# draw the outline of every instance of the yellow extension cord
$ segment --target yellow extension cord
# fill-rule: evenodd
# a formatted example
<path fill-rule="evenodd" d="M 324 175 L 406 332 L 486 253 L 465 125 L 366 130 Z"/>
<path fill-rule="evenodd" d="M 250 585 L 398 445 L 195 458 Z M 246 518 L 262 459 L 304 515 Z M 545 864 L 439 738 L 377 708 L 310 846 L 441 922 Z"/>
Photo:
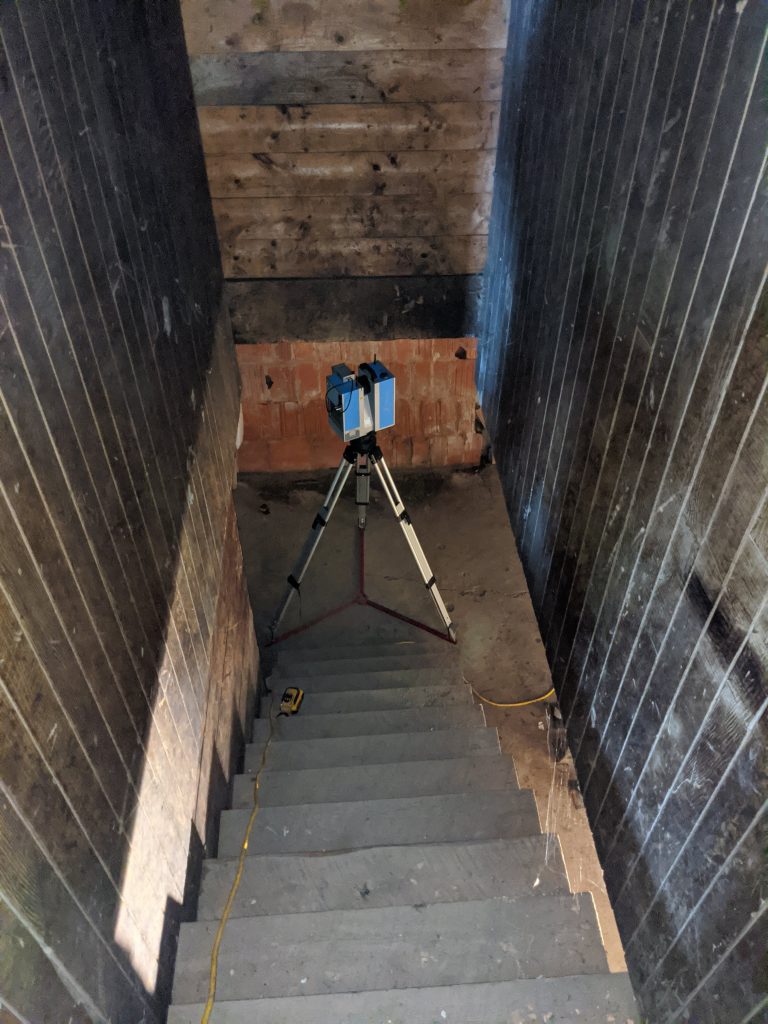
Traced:
<path fill-rule="evenodd" d="M 472 684 L 468 684 L 472 692 L 480 701 L 493 707 L 505 709 L 508 708 L 518 708 L 528 706 L 545 700 L 554 695 L 555 691 L 553 687 L 545 693 L 536 697 L 521 701 L 511 702 L 507 703 L 494 701 L 478 692 Z"/>
<path fill-rule="evenodd" d="M 268 737 L 254 781 L 253 804 L 246 828 L 235 875 L 214 939 L 211 955 L 208 994 L 207 1000 L 201 1020 L 201 1024 L 209 1024 L 210 1018 L 215 1002 L 219 953 L 225 927 L 229 918 L 243 874 L 250 836 L 260 809 L 259 796 L 260 781 L 266 762 L 267 754 L 274 735 L 274 720 L 270 701 L 270 727 Z M 554 694 L 554 686 L 544 694 L 526 700 L 506 703 L 494 701 L 478 692 L 473 685 L 469 684 L 473 694 L 482 702 L 496 708 L 516 708 L 528 706 L 545 700 Z"/>
<path fill-rule="evenodd" d="M 270 727 L 267 741 L 264 748 L 254 782 L 253 797 L 253 805 L 246 828 L 234 880 L 227 899 L 215 936 L 211 954 L 208 996 L 200 1024 L 208 1024 L 215 1002 L 219 953 L 223 935 L 243 874 L 250 836 L 256 819 L 260 809 L 259 796 L 260 781 L 266 762 L 268 751 L 274 735 L 274 723 L 272 703 L 270 698 Z"/>

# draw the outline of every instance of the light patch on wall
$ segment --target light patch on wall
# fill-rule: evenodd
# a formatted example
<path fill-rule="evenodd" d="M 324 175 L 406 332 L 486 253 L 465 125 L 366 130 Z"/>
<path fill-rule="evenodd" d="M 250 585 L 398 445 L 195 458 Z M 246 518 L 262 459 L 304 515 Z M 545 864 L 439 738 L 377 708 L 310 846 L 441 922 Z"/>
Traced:
<path fill-rule="evenodd" d="M 121 896 L 114 931 L 114 940 L 126 953 L 135 972 L 150 993 L 155 992 L 166 911 L 170 901 L 183 904 L 187 865 L 190 828 L 196 806 L 197 790 L 189 781 L 197 778 L 201 744 L 200 728 L 194 728 L 188 719 L 190 714 L 195 722 L 194 697 L 195 680 L 178 680 L 173 670 L 171 653 L 166 645 L 158 675 L 159 682 L 145 740 L 146 754 L 120 887 Z M 174 738 L 173 766 L 176 782 L 166 778 L 160 785 L 150 766 L 166 763 L 163 738 L 167 747 L 170 737 Z M 171 622 L 183 616 L 183 604 L 177 581 L 170 609 Z M 175 720 L 173 708 L 188 707 L 182 723 Z M 187 509 L 181 535 L 191 529 Z M 185 691 L 179 700 L 179 681 Z"/>

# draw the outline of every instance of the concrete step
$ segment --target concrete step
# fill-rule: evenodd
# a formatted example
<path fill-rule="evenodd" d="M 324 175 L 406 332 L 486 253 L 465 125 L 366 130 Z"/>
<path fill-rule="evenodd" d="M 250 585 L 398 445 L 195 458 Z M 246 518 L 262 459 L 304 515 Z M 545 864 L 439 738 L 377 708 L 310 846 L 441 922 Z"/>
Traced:
<path fill-rule="evenodd" d="M 303 716 L 337 714 L 360 712 L 373 712 L 411 708 L 440 708 L 453 706 L 470 705 L 474 702 L 469 685 L 453 683 L 439 685 L 368 690 L 364 689 L 326 693 L 315 693 L 310 679 L 299 714 Z M 276 714 L 284 687 L 275 687 L 273 694 L 273 703 Z"/>
<path fill-rule="evenodd" d="M 453 728 L 470 728 L 484 723 L 484 716 L 479 705 L 468 705 L 464 707 L 432 709 L 404 709 L 376 712 L 358 712 L 329 715 L 316 715 L 281 717 L 274 720 L 274 739 L 288 741 L 370 735 L 404 732 L 430 732 Z M 270 730 L 269 721 L 263 718 L 254 721 L 253 742 L 267 741 Z"/>
<path fill-rule="evenodd" d="M 350 691 L 358 689 L 368 690 L 453 684 L 457 685 L 464 683 L 460 667 L 456 665 L 448 667 L 434 667 L 399 669 L 367 672 L 363 671 L 321 675 L 303 676 L 292 671 L 287 673 L 271 674 L 269 681 L 270 688 L 276 691 L 281 690 L 288 685 L 298 685 L 307 691 L 320 692 Z"/>
<path fill-rule="evenodd" d="M 375 801 L 307 804 L 263 808 L 257 817 L 248 846 L 250 857 L 262 853 L 295 853 L 352 849 L 388 845 L 405 845 L 516 837 L 539 834 L 540 830 L 534 798 L 529 790 L 508 790 L 379 800 Z M 233 857 L 239 855 L 249 816 L 249 810 L 225 810 L 221 816 L 218 856 Z"/>
<path fill-rule="evenodd" d="M 552 977 L 606 972 L 606 960 L 590 895 L 504 899 L 235 919 L 228 922 L 219 952 L 217 998 L 222 1001 L 448 985 L 510 981 L 522 978 Z M 211 948 L 216 928 L 215 921 L 181 925 L 174 988 L 174 1003 L 198 1003 L 204 1000 L 208 987 Z"/>
<path fill-rule="evenodd" d="M 566 894 L 569 888 L 556 836 L 536 835 L 515 839 L 433 845 L 382 847 L 320 855 L 265 855 L 247 859 L 230 917 L 256 916 L 474 900 L 506 896 Z M 197 914 L 198 920 L 219 920 L 234 879 L 237 860 L 205 860 Z"/>
<path fill-rule="evenodd" d="M 492 983 L 403 989 L 225 1002 L 216 1002 L 209 1024 L 323 1024 L 469 1024 L 626 1024 L 641 1024 L 627 974 L 594 974 L 552 978 L 542 978 Z M 171 1006 L 167 1024 L 199 1024 L 204 1006 Z"/>
<path fill-rule="evenodd" d="M 478 756 L 474 758 L 457 758 L 378 765 L 360 765 L 292 771 L 264 771 L 261 777 L 259 795 L 262 806 L 305 804 L 325 802 L 368 801 L 401 797 L 436 795 L 481 790 L 487 791 L 519 788 L 512 761 L 503 757 Z M 232 808 L 244 808 L 252 806 L 255 773 L 251 772 L 234 778 Z"/>
<path fill-rule="evenodd" d="M 280 674 L 289 669 L 291 675 L 297 675 L 305 678 L 314 675 L 344 674 L 351 673 L 410 669 L 415 667 L 439 669 L 450 668 L 458 663 L 458 653 L 454 650 L 447 655 L 421 655 L 416 658 L 409 655 L 385 654 L 360 658 L 332 658 L 282 662 L 278 662 Z"/>
<path fill-rule="evenodd" d="M 412 640 L 381 639 L 361 642 L 354 635 L 347 644 L 338 644 L 326 643 L 304 646 L 292 646 L 281 643 L 274 648 L 276 659 L 282 663 L 289 663 L 294 661 L 363 658 L 370 656 L 388 656 L 394 653 L 400 656 L 431 655 L 443 656 L 455 650 L 454 645 L 448 645 L 447 642 L 426 636 L 422 639 Z"/>
<path fill-rule="evenodd" d="M 470 728 L 447 729 L 430 732 L 404 732 L 370 736 L 357 736 L 323 739 L 311 739 L 301 743 L 273 740 L 267 755 L 267 767 L 270 772 L 326 768 L 343 766 L 384 765 L 407 762 L 470 756 L 499 756 L 500 749 L 497 731 L 490 727 L 478 726 Z M 263 741 L 246 745 L 244 764 L 246 773 L 258 770 L 264 744 Z"/>

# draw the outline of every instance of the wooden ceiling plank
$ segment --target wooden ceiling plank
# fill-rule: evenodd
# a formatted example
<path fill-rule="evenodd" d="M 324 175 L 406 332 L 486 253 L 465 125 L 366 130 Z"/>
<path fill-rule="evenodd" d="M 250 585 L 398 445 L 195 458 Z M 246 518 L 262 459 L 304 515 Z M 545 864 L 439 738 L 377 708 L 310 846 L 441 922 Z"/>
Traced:
<path fill-rule="evenodd" d="M 485 48 L 505 45 L 509 0 L 360 0 L 355 5 L 343 0 L 251 0 L 181 0 L 188 51 L 192 54 L 275 51 L 341 51 L 360 50 Z"/>

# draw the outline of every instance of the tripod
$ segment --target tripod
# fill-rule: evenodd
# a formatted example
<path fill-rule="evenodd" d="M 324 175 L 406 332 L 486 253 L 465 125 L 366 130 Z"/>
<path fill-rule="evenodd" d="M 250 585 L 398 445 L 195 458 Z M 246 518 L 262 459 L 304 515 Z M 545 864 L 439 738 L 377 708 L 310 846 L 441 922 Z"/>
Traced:
<path fill-rule="evenodd" d="M 375 432 L 371 432 L 350 442 L 345 449 L 320 511 L 316 515 L 293 570 L 287 579 L 288 585 L 271 626 L 272 644 L 304 630 L 355 604 L 364 604 L 455 644 L 456 631 L 437 586 L 437 581 L 430 567 L 382 453 L 377 444 Z M 445 627 L 445 634 L 368 598 L 364 588 L 364 534 L 370 495 L 371 466 L 375 470 L 383 490 L 396 517 L 415 560 L 424 584 Z M 355 471 L 359 538 L 359 588 L 356 597 L 303 625 L 278 636 L 277 632 L 294 594 L 298 592 L 313 556 L 353 467 Z"/>

